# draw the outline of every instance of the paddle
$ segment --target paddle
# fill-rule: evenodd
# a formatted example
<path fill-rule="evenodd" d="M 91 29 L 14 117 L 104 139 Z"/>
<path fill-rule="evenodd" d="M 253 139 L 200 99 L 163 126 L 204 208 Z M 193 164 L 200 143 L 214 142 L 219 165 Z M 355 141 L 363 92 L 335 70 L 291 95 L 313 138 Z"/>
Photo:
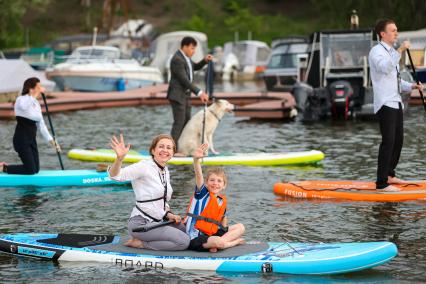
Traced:
<path fill-rule="evenodd" d="M 46 112 L 48 119 L 52 134 L 53 138 L 56 144 L 56 139 L 53 125 L 51 119 L 50 114 L 48 108 L 48 106 L 45 95 L 44 93 L 41 93 L 44 103 L 46 111 Z M 56 147 L 55 148 L 59 161 L 60 165 L 62 170 L 64 170 L 64 168 L 60 153 Z"/>
<path fill-rule="evenodd" d="M 213 89 L 213 73 L 214 71 L 213 66 L 213 62 L 209 60 L 208 64 L 206 76 L 206 93 L 207 93 L 209 97 L 209 101 L 212 97 Z M 202 133 L 201 144 L 203 144 L 204 143 L 205 129 L 206 111 L 207 109 L 207 101 L 204 106 L 203 121 L 202 129 Z"/>
<path fill-rule="evenodd" d="M 131 231 L 136 232 L 147 232 L 153 229 L 168 225 L 176 222 L 173 220 L 168 220 L 170 221 L 165 221 L 160 223 L 150 224 L 143 226 L 135 228 Z"/>
<path fill-rule="evenodd" d="M 206 92 L 209 96 L 209 99 L 213 99 L 214 87 L 214 65 L 213 61 L 209 61 L 208 64 L 206 78 Z"/>
<path fill-rule="evenodd" d="M 418 78 L 416 70 L 414 65 L 412 59 L 409 49 L 406 50 L 409 58 L 410 64 L 414 74 L 415 79 L 417 84 L 420 84 L 420 82 Z M 425 103 L 423 94 L 422 90 L 419 90 L 419 91 L 421 98 L 425 111 L 426 111 L 426 103 Z"/>

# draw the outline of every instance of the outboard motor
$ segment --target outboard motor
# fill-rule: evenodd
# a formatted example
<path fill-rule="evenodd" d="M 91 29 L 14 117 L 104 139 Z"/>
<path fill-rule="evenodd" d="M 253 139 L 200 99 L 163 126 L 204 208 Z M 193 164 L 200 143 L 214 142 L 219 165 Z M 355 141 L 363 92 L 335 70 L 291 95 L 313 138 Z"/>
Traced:
<path fill-rule="evenodd" d="M 353 88 L 349 82 L 343 80 L 339 80 L 332 83 L 328 86 L 329 94 L 330 92 L 331 110 L 335 118 L 344 116 L 345 120 L 348 119 L 351 114 L 353 107 L 354 103 L 352 99 L 353 93 Z"/>
<path fill-rule="evenodd" d="M 326 117 L 330 107 L 329 100 L 329 96 L 327 91 L 323 88 L 319 88 L 315 89 L 308 84 L 301 82 L 297 82 L 293 88 L 292 93 L 295 98 L 297 104 L 296 106 L 299 111 L 302 115 L 300 116 L 303 121 L 316 121 L 322 118 Z"/>
<path fill-rule="evenodd" d="M 302 82 L 298 82 L 294 84 L 292 91 L 292 93 L 295 99 L 297 108 L 300 112 L 304 113 L 307 103 L 309 96 L 311 96 L 313 92 L 313 88 L 309 84 Z"/>

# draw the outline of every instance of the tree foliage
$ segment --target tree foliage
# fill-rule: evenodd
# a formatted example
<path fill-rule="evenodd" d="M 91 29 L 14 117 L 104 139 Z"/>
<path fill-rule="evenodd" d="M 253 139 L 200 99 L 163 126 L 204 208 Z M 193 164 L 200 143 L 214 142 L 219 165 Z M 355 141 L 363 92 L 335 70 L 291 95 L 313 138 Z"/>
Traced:
<path fill-rule="evenodd" d="M 151 6 L 156 6 L 163 23 L 167 23 L 159 29 L 163 32 L 186 29 L 204 32 L 208 35 L 210 46 L 221 45 L 225 42 L 233 40 L 235 32 L 239 32 L 239 39 L 246 39 L 250 31 L 252 39 L 261 40 L 269 43 L 273 38 L 291 35 L 308 35 L 315 31 L 323 29 L 349 28 L 349 17 L 352 10 L 357 9 L 361 28 L 373 27 L 377 19 L 385 17 L 395 20 L 399 30 L 412 30 L 426 27 L 426 0 L 420 0 L 303 0 L 165 0 L 161 1 L 145 0 L 128 0 L 132 5 L 128 12 L 134 17 L 144 18 L 153 15 Z M 64 0 L 60 1 L 42 0 L 0 0 L 0 49 L 22 46 L 25 44 L 25 31 L 30 28 L 31 44 L 43 44 L 57 37 L 75 33 L 90 32 L 94 25 L 100 27 L 103 3 L 113 0 Z"/>
<path fill-rule="evenodd" d="M 35 10 L 41 10 L 46 7 L 50 0 L 0 0 L 0 48 L 9 47 L 14 47 L 23 46 L 25 42 L 23 19 L 24 17 L 30 9 Z"/>
<path fill-rule="evenodd" d="M 345 1 L 337 0 L 311 0 L 313 8 L 320 12 L 322 24 L 336 28 L 349 28 L 349 15 L 352 9 L 357 10 L 360 20 L 360 27 L 373 27 L 376 21 L 380 18 L 390 18 L 394 20 L 400 30 L 410 30 L 422 28 L 426 27 L 426 19 L 424 16 L 426 13 L 426 1 L 422 0 L 411 0 L 407 1 L 395 0 L 349 0 Z"/>

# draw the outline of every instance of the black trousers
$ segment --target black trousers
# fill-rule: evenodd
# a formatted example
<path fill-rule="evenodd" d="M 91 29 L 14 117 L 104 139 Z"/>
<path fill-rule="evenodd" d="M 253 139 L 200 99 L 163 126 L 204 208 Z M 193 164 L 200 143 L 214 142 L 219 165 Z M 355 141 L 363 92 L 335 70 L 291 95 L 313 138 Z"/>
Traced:
<path fill-rule="evenodd" d="M 23 164 L 21 165 L 7 165 L 7 174 L 19 174 L 30 175 L 38 173 L 40 168 L 39 161 L 39 157 L 37 145 L 35 139 L 31 144 L 15 146 L 15 150 L 18 154 Z"/>
<path fill-rule="evenodd" d="M 172 126 L 171 135 L 173 138 L 177 146 L 178 142 L 178 140 L 186 124 L 190 119 L 191 117 L 191 109 L 190 98 L 188 95 L 182 102 L 174 101 L 175 100 L 170 100 L 171 108 L 172 106 L 173 117 L 174 121 Z"/>
<path fill-rule="evenodd" d="M 391 108 L 384 105 L 376 114 L 379 122 L 382 139 L 379 149 L 378 162 L 376 186 L 377 189 L 383 189 L 389 185 L 387 182 L 388 176 L 395 177 L 395 169 L 399 161 L 403 143 L 403 114 L 401 102 L 398 109 Z"/>

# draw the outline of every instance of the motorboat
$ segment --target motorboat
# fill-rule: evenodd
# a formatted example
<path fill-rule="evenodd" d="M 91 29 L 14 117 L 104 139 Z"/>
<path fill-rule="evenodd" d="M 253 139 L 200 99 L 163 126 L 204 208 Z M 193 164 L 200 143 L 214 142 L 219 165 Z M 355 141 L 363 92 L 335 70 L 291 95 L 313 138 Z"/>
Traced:
<path fill-rule="evenodd" d="M 227 42 L 224 46 L 222 61 L 221 63 L 222 67 L 222 79 L 231 81 L 236 80 L 249 80 L 260 79 L 266 67 L 268 58 L 271 51 L 268 45 L 264 42 L 252 40 L 246 40 L 242 41 Z"/>
<path fill-rule="evenodd" d="M 37 70 L 44 70 L 53 65 L 54 61 L 54 55 L 55 57 L 54 51 L 52 48 L 46 47 L 33 47 L 26 51 L 25 53 L 21 54 L 20 58 L 25 61 L 32 67 Z"/>
<path fill-rule="evenodd" d="M 372 29 L 354 29 L 352 30 L 327 30 L 316 32 L 311 35 L 311 42 L 308 49 L 309 57 L 306 67 L 304 79 L 295 85 L 292 92 L 295 97 L 299 111 L 304 120 L 316 120 L 327 117 L 332 117 L 336 119 L 349 119 L 355 117 L 369 119 L 374 119 L 373 90 L 369 72 L 368 56 L 371 49 L 376 43 L 376 35 Z M 406 80 L 410 80 L 409 72 L 402 70 L 400 75 Z M 407 106 L 408 96 L 403 95 L 403 102 Z"/>
<path fill-rule="evenodd" d="M 69 90 L 80 91 L 97 92 L 120 91 L 134 89 L 146 86 L 163 83 L 163 78 L 159 69 L 155 67 L 141 66 L 135 59 L 120 59 L 120 51 L 118 48 L 109 46 L 84 46 L 76 48 L 68 59 L 64 63 L 56 64 L 53 68 L 46 70 L 47 77 L 55 81 L 60 90 Z"/>
<path fill-rule="evenodd" d="M 291 91 L 295 83 L 301 80 L 298 70 L 300 70 L 298 65 L 302 60 L 306 61 L 308 56 L 307 52 L 308 44 L 308 39 L 304 37 L 286 37 L 288 38 L 277 39 L 272 42 L 272 51 L 265 70 L 263 74 L 263 78 L 268 91 L 282 91 L 286 92 Z"/>
<path fill-rule="evenodd" d="M 411 44 L 410 51 L 413 63 L 416 69 L 417 77 L 423 84 L 426 83 L 426 29 L 422 29 L 414 31 L 408 31 L 398 32 L 398 38 L 404 40 L 409 40 Z M 405 56 L 405 65 L 411 70 L 411 64 L 410 64 L 408 56 Z"/>

